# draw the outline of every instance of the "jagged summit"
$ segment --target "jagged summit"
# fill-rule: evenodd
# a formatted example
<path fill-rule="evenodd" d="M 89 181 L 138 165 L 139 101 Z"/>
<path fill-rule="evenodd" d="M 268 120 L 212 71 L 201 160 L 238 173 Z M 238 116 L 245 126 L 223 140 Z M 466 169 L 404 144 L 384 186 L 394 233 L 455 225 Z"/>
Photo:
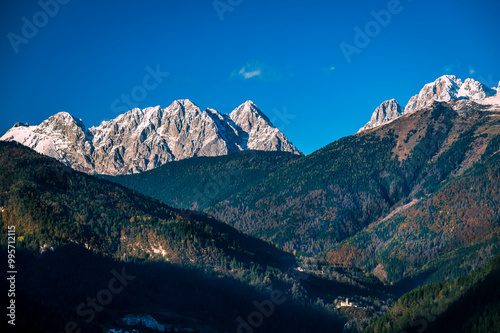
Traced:
<path fill-rule="evenodd" d="M 195 104 L 188 99 L 179 99 L 181 100 L 176 100 L 173 102 L 171 104 L 167 109 L 174 112 L 179 112 L 183 113 L 188 112 L 193 112 L 197 113 L 201 112 L 201 109 Z"/>
<path fill-rule="evenodd" d="M 229 116 L 232 121 L 243 129 L 244 131 L 249 132 L 252 126 L 256 124 L 261 122 L 274 127 L 268 117 L 251 101 L 246 101 L 230 113 Z"/>
<path fill-rule="evenodd" d="M 403 109 L 400 105 L 395 99 L 391 99 L 383 102 L 380 106 L 376 108 L 369 122 L 363 127 L 358 131 L 362 131 L 379 126 L 386 123 L 390 122 L 403 114 Z"/>
<path fill-rule="evenodd" d="M 271 151 L 285 151 L 297 154 L 302 154 L 269 120 L 252 101 L 245 102 L 228 115 L 220 113 L 213 109 L 202 110 L 187 98 L 173 101 L 165 110 L 158 106 L 143 109 L 135 108 L 108 121 L 104 121 L 98 126 L 93 126 L 87 130 L 82 121 L 65 112 L 55 114 L 37 126 L 14 126 L 0 140 L 19 142 L 41 153 L 55 158 L 79 171 L 112 175 L 136 173 L 152 169 L 170 161 L 199 156 L 217 156 L 248 149 Z"/>
<path fill-rule="evenodd" d="M 80 128 L 85 131 L 85 127 L 82 120 L 72 116 L 72 115 L 67 112 L 63 111 L 51 116 L 42 123 L 44 126 L 49 127 L 54 127 L 54 128 L 63 126 L 76 126 Z"/>
<path fill-rule="evenodd" d="M 411 113 L 423 108 L 431 104 L 436 101 L 445 102 L 460 100 L 471 100 L 480 101 L 488 97 L 496 95 L 499 90 L 494 88 L 490 88 L 478 81 L 468 78 L 464 81 L 454 75 L 443 75 L 433 82 L 425 84 L 418 94 L 411 97 L 403 110 L 395 100 L 384 101 L 373 113 L 369 122 L 359 130 L 359 132 L 385 124 L 405 114 Z"/>
<path fill-rule="evenodd" d="M 230 113 L 231 118 L 236 117 L 238 117 L 247 114 L 253 114 L 258 115 L 264 118 L 268 121 L 267 116 L 263 113 L 262 112 L 253 101 L 249 100 L 248 100 L 242 104 Z"/>

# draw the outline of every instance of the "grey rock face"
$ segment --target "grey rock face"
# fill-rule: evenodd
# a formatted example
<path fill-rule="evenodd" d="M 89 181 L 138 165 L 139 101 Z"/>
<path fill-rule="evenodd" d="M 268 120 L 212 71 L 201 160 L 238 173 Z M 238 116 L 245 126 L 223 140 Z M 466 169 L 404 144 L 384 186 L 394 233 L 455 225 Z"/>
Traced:
<path fill-rule="evenodd" d="M 357 132 L 359 132 L 379 126 L 388 123 L 397 118 L 403 114 L 403 109 L 395 99 L 391 99 L 383 102 L 373 113 L 371 118 L 369 122 L 363 127 Z"/>
<path fill-rule="evenodd" d="M 272 151 L 285 151 L 297 154 L 302 154 L 269 120 L 252 102 L 248 101 L 237 108 L 229 115 L 223 115 L 212 109 L 203 111 L 189 100 L 177 100 L 165 109 L 158 107 L 152 107 L 141 110 L 137 108 L 108 121 L 102 122 L 99 126 L 86 129 L 82 121 L 65 112 L 58 113 L 36 126 L 19 126 L 11 128 L 0 140 L 15 141 L 30 147 L 43 154 L 51 156 L 76 169 L 90 174 L 94 173 L 112 175 L 136 173 L 155 168 L 167 162 L 198 156 L 217 156 L 248 149 Z"/>
<path fill-rule="evenodd" d="M 274 127 L 266 115 L 261 112 L 253 102 L 247 101 L 230 113 L 229 118 L 239 130 L 239 137 L 242 139 L 239 142 L 239 146 L 246 149 L 270 151 L 284 151 L 291 152 L 295 154 L 302 154 L 284 135 L 280 130 Z"/>

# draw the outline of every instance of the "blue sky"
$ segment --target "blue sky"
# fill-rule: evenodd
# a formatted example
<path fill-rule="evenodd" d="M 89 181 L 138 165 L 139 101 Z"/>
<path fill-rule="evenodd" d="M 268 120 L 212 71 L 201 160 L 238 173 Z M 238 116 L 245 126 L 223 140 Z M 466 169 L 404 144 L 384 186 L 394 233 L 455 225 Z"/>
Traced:
<path fill-rule="evenodd" d="M 385 99 L 396 98 L 402 105 L 425 84 L 444 74 L 454 74 L 463 79 L 471 77 L 495 87 L 500 79 L 500 6 L 496 0 L 472 1 L 455 0 L 451 1 L 404 0 L 398 1 L 333 1 L 189 0 L 101 1 L 55 0 L 27 1 L 3 0 L 1 6 L 0 90 L 1 130 L 2 134 L 17 121 L 35 124 L 60 111 L 66 111 L 83 120 L 88 127 L 115 117 L 130 105 L 145 107 L 159 105 L 166 107 L 175 99 L 188 98 L 203 109 L 210 107 L 227 114 L 246 100 L 253 100 L 300 150 L 309 153 L 337 139 L 354 133 L 369 120 L 373 110 Z M 367 34 L 367 38 L 356 37 L 357 31 Z M 131 96 L 128 101 L 122 100 L 124 95 Z"/>

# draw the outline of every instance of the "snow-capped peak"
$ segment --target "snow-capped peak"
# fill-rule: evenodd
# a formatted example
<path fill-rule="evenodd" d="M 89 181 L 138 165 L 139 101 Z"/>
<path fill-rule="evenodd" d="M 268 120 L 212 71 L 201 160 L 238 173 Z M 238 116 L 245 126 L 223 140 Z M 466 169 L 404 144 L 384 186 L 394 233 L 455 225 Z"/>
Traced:
<path fill-rule="evenodd" d="M 462 80 L 453 75 L 445 75 L 440 77 L 433 82 L 426 84 L 421 90 L 418 95 L 412 96 L 405 108 L 404 113 L 408 113 L 413 112 L 426 106 L 435 101 L 442 101 L 446 102 L 454 100 L 466 99 L 471 100 L 478 100 L 495 94 L 496 92 L 483 84 L 473 79 L 469 78 L 462 83 Z"/>
<path fill-rule="evenodd" d="M 411 113 L 431 104 L 435 101 L 446 102 L 457 100 L 474 100 L 480 102 L 490 96 L 497 94 L 500 84 L 497 90 L 490 88 L 478 81 L 468 78 L 464 81 L 454 75 L 443 75 L 432 82 L 425 84 L 418 94 L 411 97 L 403 112 L 403 110 L 395 100 L 384 101 L 373 113 L 370 121 L 358 131 L 361 131 L 388 123 L 404 114 Z M 487 102 L 491 103 L 491 99 Z"/>
<path fill-rule="evenodd" d="M 466 99 L 476 100 L 485 98 L 485 97 L 494 95 L 495 91 L 489 88 L 485 85 L 478 81 L 468 78 L 464 82 L 461 86 L 458 92 L 458 98 L 463 97 Z"/>

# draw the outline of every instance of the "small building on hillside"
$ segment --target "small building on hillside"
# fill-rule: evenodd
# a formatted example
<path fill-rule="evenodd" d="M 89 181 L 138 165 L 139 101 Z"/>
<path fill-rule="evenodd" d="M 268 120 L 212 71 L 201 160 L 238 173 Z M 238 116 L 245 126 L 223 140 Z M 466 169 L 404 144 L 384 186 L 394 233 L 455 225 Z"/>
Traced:
<path fill-rule="evenodd" d="M 341 299 L 340 303 L 338 303 L 336 307 L 338 308 L 343 307 L 355 307 L 357 306 L 350 302 L 349 303 L 349 298 L 346 297 L 345 301 L 342 301 Z"/>

